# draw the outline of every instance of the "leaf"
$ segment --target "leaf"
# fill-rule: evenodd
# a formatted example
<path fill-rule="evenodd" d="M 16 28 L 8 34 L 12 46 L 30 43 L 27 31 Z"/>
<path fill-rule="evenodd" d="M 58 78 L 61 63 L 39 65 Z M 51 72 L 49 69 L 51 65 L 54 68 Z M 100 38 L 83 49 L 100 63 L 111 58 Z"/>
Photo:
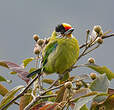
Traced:
<path fill-rule="evenodd" d="M 18 73 L 18 76 L 22 79 L 27 83 L 28 83 L 30 79 L 26 77 L 29 73 L 22 68 L 22 66 L 16 64 L 8 61 L 1 61 L 0 64 L 0 66 L 6 67 L 7 68 L 12 71 L 13 71 L 14 74 L 14 72 Z"/>
<path fill-rule="evenodd" d="M 57 110 L 55 109 L 58 104 L 59 103 L 46 102 L 48 103 L 44 102 L 39 104 L 38 104 L 33 107 L 31 107 L 33 108 L 29 110 Z"/>
<path fill-rule="evenodd" d="M 25 93 L 25 95 L 20 98 L 20 104 L 19 105 L 20 109 L 18 110 L 24 110 L 25 107 L 31 102 L 33 98 L 30 92 L 31 91 L 27 91 L 27 93 Z"/>
<path fill-rule="evenodd" d="M 93 100 L 93 102 L 95 102 L 99 103 L 105 100 L 106 100 L 106 99 L 108 96 L 108 94 L 104 93 L 99 93 Z"/>
<path fill-rule="evenodd" d="M 18 73 L 18 76 L 27 83 L 28 83 L 30 79 L 26 77 L 26 76 L 30 73 L 26 71 L 21 67 L 15 67 L 11 69 L 13 70 L 13 71 Z"/>
<path fill-rule="evenodd" d="M 0 74 L 0 81 L 4 81 L 8 83 L 11 83 L 11 80 L 7 80 L 2 76 Z"/>
<path fill-rule="evenodd" d="M 87 106 L 85 105 L 83 106 L 82 106 L 80 110 L 89 110 Z"/>
<path fill-rule="evenodd" d="M 73 92 L 72 99 L 75 99 L 80 97 L 86 95 L 91 92 L 91 90 L 87 88 L 82 88 L 78 90 L 74 90 Z"/>
<path fill-rule="evenodd" d="M 95 98 L 97 93 L 96 92 L 92 92 L 88 94 L 79 98 L 74 100 L 76 102 L 75 105 L 74 110 L 80 110 L 81 108 L 82 107 L 90 101 L 94 99 L 92 98 Z"/>
<path fill-rule="evenodd" d="M 47 84 L 51 84 L 50 85 L 56 80 L 50 79 L 44 79 L 41 81 Z M 53 86 L 58 86 L 58 83 L 57 83 Z"/>
<path fill-rule="evenodd" d="M 114 89 L 110 88 L 108 90 L 108 94 L 110 95 L 114 94 Z"/>
<path fill-rule="evenodd" d="M 14 88 L 5 95 L 2 100 L 0 104 L 0 109 L 5 105 L 11 101 L 14 97 L 14 95 L 21 89 L 25 87 L 21 85 L 19 86 L 18 86 Z"/>
<path fill-rule="evenodd" d="M 4 96 L 9 92 L 8 89 L 1 84 L 0 85 L 0 95 Z"/>
<path fill-rule="evenodd" d="M 107 98 L 105 101 L 98 103 L 93 103 L 90 110 L 114 110 L 114 94 L 112 95 L 111 95 L 108 97 Z"/>
<path fill-rule="evenodd" d="M 112 71 L 108 68 L 105 66 L 100 66 L 95 64 L 89 63 L 91 64 L 85 64 L 82 66 L 88 67 L 92 69 L 101 74 L 107 73 L 106 74 L 107 76 L 109 80 L 110 80 L 114 79 L 114 73 L 112 73 Z"/>
<path fill-rule="evenodd" d="M 26 58 L 28 59 L 23 60 L 23 64 L 24 68 L 32 61 L 35 59 L 32 57 L 30 58 Z"/>
<path fill-rule="evenodd" d="M 106 94 L 108 92 L 109 82 L 108 78 L 107 78 L 106 74 L 101 75 L 97 76 L 97 77 L 91 84 L 89 88 L 93 91 L 105 92 Z"/>
<path fill-rule="evenodd" d="M 55 110 L 55 109 L 57 105 L 57 103 L 52 103 L 54 104 L 48 104 L 40 108 L 40 110 Z"/>
<path fill-rule="evenodd" d="M 30 110 L 38 110 L 45 105 L 46 105 L 46 102 L 42 102 L 32 107 Z"/>
<path fill-rule="evenodd" d="M 7 64 L 3 61 L 1 61 L 0 64 L 0 66 L 2 66 L 6 68 L 9 68 Z"/>

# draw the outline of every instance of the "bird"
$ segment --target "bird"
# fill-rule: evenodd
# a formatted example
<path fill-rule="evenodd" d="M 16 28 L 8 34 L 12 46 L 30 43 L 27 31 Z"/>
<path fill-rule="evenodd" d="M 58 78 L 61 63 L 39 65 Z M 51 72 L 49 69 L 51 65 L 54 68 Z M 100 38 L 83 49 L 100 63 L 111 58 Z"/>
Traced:
<path fill-rule="evenodd" d="M 28 78 L 36 74 L 39 74 L 43 72 L 48 75 L 49 74 L 56 73 L 60 75 L 60 74 L 64 74 L 64 72 L 76 63 L 79 56 L 79 44 L 77 39 L 72 34 L 72 33 L 74 30 L 70 24 L 64 23 L 60 23 L 62 24 L 58 24 L 55 28 L 54 31 L 53 31 L 48 44 L 46 45 L 42 51 L 42 59 L 41 68 L 38 69 L 34 71 L 27 75 Z"/>

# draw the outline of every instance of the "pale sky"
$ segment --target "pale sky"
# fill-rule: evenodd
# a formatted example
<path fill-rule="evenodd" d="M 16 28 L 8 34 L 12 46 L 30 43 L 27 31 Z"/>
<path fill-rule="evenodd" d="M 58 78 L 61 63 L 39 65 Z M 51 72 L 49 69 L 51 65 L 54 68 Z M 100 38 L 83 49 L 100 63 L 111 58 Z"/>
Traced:
<path fill-rule="evenodd" d="M 110 30 L 114 31 L 114 0 L 1 0 L 0 3 L 0 60 L 6 60 L 14 62 L 18 64 L 21 64 L 22 60 L 26 58 L 28 58 L 34 56 L 33 51 L 34 45 L 34 41 L 32 37 L 33 34 L 35 33 L 39 34 L 42 38 L 50 36 L 56 25 L 61 23 L 64 22 L 71 24 L 75 29 L 74 33 L 73 33 L 77 38 L 78 39 L 80 44 L 84 42 L 86 34 L 86 30 L 88 29 L 92 30 L 93 25 L 101 25 L 103 29 L 104 32 Z M 84 57 L 80 60 L 79 64 L 84 63 L 88 60 L 89 57 L 94 57 L 96 61 L 96 64 L 100 65 L 104 65 L 108 67 L 114 72 L 114 38 L 110 38 L 106 40 L 105 40 L 102 46 L 98 49 L 94 51 L 86 57 Z M 13 79 L 13 83 L 11 84 L 3 83 L 4 85 L 10 89 L 11 89 L 17 85 L 25 84 L 22 80 L 17 77 L 17 75 L 14 76 L 9 74 L 10 71 L 2 67 L 0 67 L 0 75 L 1 75 L 10 80 Z M 72 73 L 90 73 L 92 70 L 85 68 L 81 68 L 81 69 L 76 70 Z M 17 107 L 18 106 L 14 106 L 7 109 L 10 110 L 14 110 L 17 109 L 12 107 Z M 111 84 L 112 85 L 110 86 L 114 88 L 113 83 L 114 85 L 114 79 Z M 2 98 L 0 95 L 0 99 Z"/>

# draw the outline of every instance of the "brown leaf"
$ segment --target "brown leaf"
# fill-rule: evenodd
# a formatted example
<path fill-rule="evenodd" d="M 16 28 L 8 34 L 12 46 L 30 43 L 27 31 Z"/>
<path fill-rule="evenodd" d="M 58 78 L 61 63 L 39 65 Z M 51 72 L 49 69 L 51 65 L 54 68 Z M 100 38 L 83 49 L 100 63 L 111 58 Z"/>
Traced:
<path fill-rule="evenodd" d="M 9 92 L 7 88 L 5 88 L 1 83 L 0 86 L 0 95 L 4 96 Z"/>
<path fill-rule="evenodd" d="M 7 68 L 12 71 L 17 73 L 19 77 L 27 83 L 28 83 L 30 79 L 26 77 L 29 73 L 23 69 L 23 67 L 12 62 L 6 61 L 0 61 L 0 66 L 2 66 Z"/>
<path fill-rule="evenodd" d="M 29 110 L 55 110 L 55 107 L 59 104 L 57 103 L 47 102 L 43 102 L 41 103 L 36 105 Z"/>
<path fill-rule="evenodd" d="M 108 94 L 110 95 L 114 94 L 114 89 L 108 88 Z"/>
<path fill-rule="evenodd" d="M 33 98 L 31 94 L 29 93 L 30 94 L 26 93 L 25 95 L 20 98 L 20 106 L 19 104 L 20 110 L 22 110 L 31 102 Z"/>

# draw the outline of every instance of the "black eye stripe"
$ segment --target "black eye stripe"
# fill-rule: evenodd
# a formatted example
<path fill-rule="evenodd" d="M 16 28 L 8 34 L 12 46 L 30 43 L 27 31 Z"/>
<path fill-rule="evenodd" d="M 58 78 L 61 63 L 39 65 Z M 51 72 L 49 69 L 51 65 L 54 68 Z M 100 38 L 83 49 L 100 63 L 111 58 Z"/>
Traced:
<path fill-rule="evenodd" d="M 65 29 L 63 25 L 61 24 L 60 24 L 56 26 L 55 31 L 58 32 L 64 33 L 65 31 Z"/>

